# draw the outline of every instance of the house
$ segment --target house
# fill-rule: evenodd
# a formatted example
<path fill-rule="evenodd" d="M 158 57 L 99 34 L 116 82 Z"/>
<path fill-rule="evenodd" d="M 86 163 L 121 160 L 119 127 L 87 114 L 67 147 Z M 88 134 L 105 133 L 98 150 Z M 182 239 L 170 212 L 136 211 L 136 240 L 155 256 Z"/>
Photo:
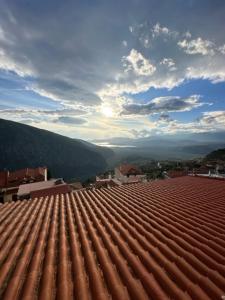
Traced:
<path fill-rule="evenodd" d="M 164 172 L 165 177 L 168 178 L 175 178 L 179 177 L 186 176 L 188 175 L 188 171 L 186 170 L 171 170 Z"/>
<path fill-rule="evenodd" d="M 80 182 L 72 182 L 74 183 L 69 183 L 69 185 L 72 191 L 73 190 L 79 190 L 83 189 L 82 183 Z"/>
<path fill-rule="evenodd" d="M 19 200 L 28 199 L 32 198 L 33 199 L 37 197 L 41 197 L 45 196 L 49 194 L 55 195 L 56 194 L 68 193 L 70 190 L 69 186 L 61 179 L 51 179 L 53 180 L 39 182 L 24 184 L 20 185 L 18 191 L 17 196 Z"/>
<path fill-rule="evenodd" d="M 203 165 L 200 168 L 196 169 L 193 170 L 193 174 L 191 175 L 199 176 L 210 177 L 221 178 L 225 178 L 225 168 L 224 164 L 218 163 L 214 162 L 216 163 Z"/>
<path fill-rule="evenodd" d="M 0 260 L 0 300 L 27 299 L 97 299 L 101 300 L 120 299 L 191 300 L 222 299 L 225 294 L 225 233 L 224 210 L 225 181 L 193 176 L 185 176 L 177 178 L 134 185 L 123 185 L 109 189 L 87 190 L 38 197 L 33 200 L 0 204 L 1 227 L 0 242 L 1 247 Z"/>
<path fill-rule="evenodd" d="M 46 181 L 47 179 L 47 168 L 45 167 L 38 167 L 38 168 L 31 169 L 33 168 L 28 168 L 12 171 L 12 172 L 7 170 L 3 171 L 0 172 L 0 188 L 3 188 L 15 186 L 19 186 L 20 184 L 32 182 Z"/>
<path fill-rule="evenodd" d="M 129 164 L 123 164 L 118 167 L 115 168 L 115 178 L 123 184 L 135 183 L 140 182 L 145 182 L 146 180 L 146 175 L 143 174 L 139 167 Z"/>
<path fill-rule="evenodd" d="M 2 188 L 6 188 L 8 184 L 9 172 L 10 171 L 0 171 L 0 189 Z"/>
<path fill-rule="evenodd" d="M 105 178 L 101 179 L 97 177 L 96 176 L 96 181 L 93 187 L 95 189 L 105 188 L 109 188 L 121 185 L 122 183 L 118 180 L 114 178 Z"/>
<path fill-rule="evenodd" d="M 9 188 L 4 188 L 0 189 L 0 203 L 10 202 L 12 201 L 16 201 L 17 199 L 18 187 L 7 187 Z"/>
<path fill-rule="evenodd" d="M 45 181 L 47 180 L 47 168 L 45 167 L 39 167 L 34 169 L 30 168 L 27 168 L 10 172 L 11 171 L 5 170 L 0 172 L 0 202 L 6 202 L 14 200 L 18 199 L 17 198 L 17 193 L 20 185 L 29 183 Z"/>

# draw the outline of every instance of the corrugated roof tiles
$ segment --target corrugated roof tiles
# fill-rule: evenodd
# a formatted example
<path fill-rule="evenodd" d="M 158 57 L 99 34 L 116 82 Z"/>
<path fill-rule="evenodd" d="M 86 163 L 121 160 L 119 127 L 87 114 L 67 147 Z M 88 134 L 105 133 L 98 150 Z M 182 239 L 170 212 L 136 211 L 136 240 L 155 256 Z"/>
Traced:
<path fill-rule="evenodd" d="M 134 165 L 128 164 L 123 164 L 119 166 L 119 168 L 120 172 L 124 175 L 137 174 L 142 174 L 142 172 L 140 168 Z"/>
<path fill-rule="evenodd" d="M 9 203 L 0 206 L 0 298 L 5 300 L 26 299 L 122 299 L 157 299 L 161 300 L 172 299 L 196 299 L 200 300 L 221 299 L 225 292 L 225 182 L 206 178 L 184 177 L 145 184 L 131 185 L 92 191 L 80 191 L 63 195 L 45 197 L 28 201 Z"/>

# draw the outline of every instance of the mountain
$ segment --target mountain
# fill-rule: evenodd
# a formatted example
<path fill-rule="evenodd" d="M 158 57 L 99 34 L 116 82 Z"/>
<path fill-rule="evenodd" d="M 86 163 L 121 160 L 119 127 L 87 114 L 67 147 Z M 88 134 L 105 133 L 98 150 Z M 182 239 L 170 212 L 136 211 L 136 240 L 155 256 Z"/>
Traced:
<path fill-rule="evenodd" d="M 95 140 L 94 142 L 101 145 L 107 144 L 112 145 L 112 149 L 114 150 L 117 161 L 124 161 L 132 162 L 134 156 L 136 161 L 138 161 L 138 156 L 140 161 L 148 159 L 164 160 L 171 159 L 169 160 L 182 159 L 189 159 L 206 156 L 210 152 L 216 149 L 221 148 L 225 148 L 225 131 L 220 132 L 211 132 L 201 133 L 165 135 L 147 137 L 143 138 L 115 138 L 108 140 Z M 130 157 L 132 160 L 130 161 Z"/>
<path fill-rule="evenodd" d="M 49 169 L 53 177 L 62 177 L 67 180 L 73 178 L 77 180 L 84 180 L 104 171 L 107 167 L 107 159 L 114 154 L 111 149 L 97 146 L 87 142 L 70 138 L 44 130 L 35 128 L 30 126 L 11 121 L 0 119 L 0 170 L 7 169 L 12 170 L 29 167 L 47 166 Z"/>
<path fill-rule="evenodd" d="M 225 148 L 221 149 L 220 149 L 213 151 L 207 155 L 206 156 L 204 160 L 207 161 L 224 161 L 225 163 Z"/>

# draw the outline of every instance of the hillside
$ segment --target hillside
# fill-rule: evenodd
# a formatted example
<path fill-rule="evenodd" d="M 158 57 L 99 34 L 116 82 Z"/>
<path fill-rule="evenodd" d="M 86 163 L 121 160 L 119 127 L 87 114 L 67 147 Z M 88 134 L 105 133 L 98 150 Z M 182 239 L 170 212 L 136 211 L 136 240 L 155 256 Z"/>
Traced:
<path fill-rule="evenodd" d="M 152 159 L 157 160 L 176 160 L 193 159 L 203 157 L 216 149 L 225 148 L 225 131 L 221 132 L 203 133 L 166 135 L 146 137 L 147 138 L 116 138 L 110 139 L 94 140 L 95 143 L 104 144 L 110 144 L 115 154 L 114 159 L 118 163 L 121 161 L 125 161 L 131 163 L 142 163 L 146 160 Z"/>
<path fill-rule="evenodd" d="M 0 146 L 0 170 L 5 169 L 13 170 L 28 167 L 47 166 L 50 170 L 52 176 L 57 177 L 62 177 L 65 179 L 69 179 L 74 178 L 78 180 L 84 180 L 105 170 L 107 166 L 106 159 L 114 153 L 109 149 L 99 147 L 83 141 L 69 138 L 44 130 L 39 129 L 26 125 L 6 120 L 0 119 L 0 137 L 1 141 Z"/>
<path fill-rule="evenodd" d="M 215 160 L 219 161 L 217 160 L 224 161 L 225 163 L 225 148 L 221 149 L 219 149 L 210 153 L 205 157 L 205 161 L 213 161 Z"/>

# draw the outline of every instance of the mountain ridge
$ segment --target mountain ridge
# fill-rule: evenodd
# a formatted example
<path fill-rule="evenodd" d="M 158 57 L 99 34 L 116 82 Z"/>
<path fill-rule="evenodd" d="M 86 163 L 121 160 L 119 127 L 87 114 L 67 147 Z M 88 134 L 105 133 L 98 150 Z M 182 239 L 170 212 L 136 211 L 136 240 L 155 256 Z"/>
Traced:
<path fill-rule="evenodd" d="M 33 167 L 44 166 L 48 167 L 53 177 L 62 177 L 67 180 L 73 178 L 77 180 L 83 180 L 102 172 L 107 168 L 106 158 L 113 154 L 112 150 L 90 144 L 88 142 L 63 136 L 43 129 L 39 129 L 31 126 L 11 121 L 0 119 L 0 136 L 1 140 L 0 147 L 0 170 L 5 169 L 13 170 L 28 167 Z"/>

